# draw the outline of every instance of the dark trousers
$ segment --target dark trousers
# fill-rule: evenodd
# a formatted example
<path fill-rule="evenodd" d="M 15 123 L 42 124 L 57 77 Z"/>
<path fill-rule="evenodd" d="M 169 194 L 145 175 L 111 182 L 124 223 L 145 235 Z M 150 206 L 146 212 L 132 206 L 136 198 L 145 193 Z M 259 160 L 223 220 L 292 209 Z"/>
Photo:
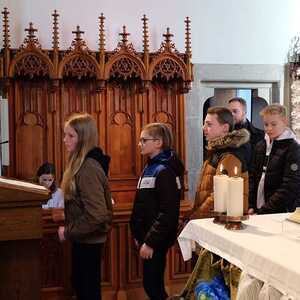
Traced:
<path fill-rule="evenodd" d="M 72 245 L 72 285 L 76 293 L 77 300 L 101 300 L 101 255 L 103 247 L 103 243 L 94 244 L 90 244 L 78 243 L 74 242 Z"/>
<path fill-rule="evenodd" d="M 143 265 L 144 269 L 143 270 L 143 282 L 144 288 L 147 294 L 151 300 L 165 300 L 168 296 L 165 290 L 164 281 L 164 275 L 166 263 L 166 257 L 168 249 L 159 249 L 154 251 L 151 259 L 145 259 Z"/>

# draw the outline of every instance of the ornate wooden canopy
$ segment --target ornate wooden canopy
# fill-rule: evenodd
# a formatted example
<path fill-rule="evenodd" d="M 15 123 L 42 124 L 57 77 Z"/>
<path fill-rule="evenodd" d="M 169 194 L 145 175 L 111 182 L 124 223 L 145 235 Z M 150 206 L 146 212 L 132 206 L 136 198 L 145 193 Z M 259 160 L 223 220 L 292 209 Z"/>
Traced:
<path fill-rule="evenodd" d="M 188 92 L 191 86 L 192 77 L 190 23 L 189 17 L 185 21 L 185 53 L 179 53 L 171 39 L 172 35 L 168 27 L 164 36 L 164 40 L 157 52 L 149 53 L 149 47 L 148 18 L 144 15 L 142 19 L 143 31 L 143 52 L 138 53 L 128 39 L 129 34 L 124 26 L 120 34 L 121 39 L 113 51 L 105 51 L 105 18 L 102 13 L 99 19 L 99 51 L 91 51 L 86 44 L 83 37 L 84 32 L 77 25 L 76 30 L 72 32 L 75 36 L 69 49 L 63 51 L 59 47 L 59 15 L 55 9 L 53 16 L 52 50 L 43 50 L 37 36 L 37 31 L 31 21 L 25 30 L 27 34 L 22 45 L 17 49 L 10 48 L 9 11 L 5 7 L 3 11 L 3 47 L 0 57 L 0 77 L 3 87 L 9 86 L 9 79 L 19 76 L 27 76 L 31 78 L 43 76 L 48 76 L 56 86 L 55 81 L 65 77 L 90 78 L 97 78 L 97 91 L 101 93 L 106 87 L 107 81 L 111 78 L 127 79 L 132 78 L 140 79 L 142 93 L 149 88 L 149 84 L 153 79 L 158 78 L 168 81 L 176 78 L 181 80 L 180 92 L 184 93 Z"/>
<path fill-rule="evenodd" d="M 185 161 L 185 100 L 184 95 L 191 87 L 192 76 L 190 22 L 188 17 L 185 21 L 185 53 L 179 53 L 172 41 L 172 35 L 168 27 L 160 47 L 156 52 L 149 52 L 148 20 L 144 14 L 142 20 L 142 34 L 143 52 L 137 52 L 129 39 L 129 33 L 124 25 L 120 34 L 120 40 L 113 51 L 106 51 L 105 46 L 105 18 L 102 13 L 99 17 L 99 47 L 97 51 L 90 50 L 84 39 L 84 33 L 78 25 L 73 32 L 74 38 L 69 49 L 61 50 L 59 46 L 59 14 L 55 10 L 53 14 L 52 50 L 44 50 L 39 42 L 36 28 L 33 23 L 29 23 L 24 41 L 17 50 L 10 47 L 9 13 L 6 7 L 3 12 L 3 47 L 0 53 L 0 86 L 8 98 L 9 114 L 9 140 L 10 162 L 6 172 L 8 176 L 31 180 L 40 164 L 46 161 L 53 162 L 56 167 L 56 178 L 59 183 L 68 157 L 63 142 L 63 123 L 70 115 L 77 112 L 88 112 L 95 118 L 99 132 L 99 143 L 105 152 L 111 156 L 109 179 L 112 195 L 115 201 L 113 227 L 105 251 L 103 283 L 105 289 L 104 300 L 140 299 L 145 298 L 142 287 L 141 269 L 142 263 L 136 251 L 129 232 L 129 221 L 138 179 L 143 169 L 144 161 L 137 148 L 141 131 L 145 124 L 152 122 L 163 122 L 171 129 L 174 137 L 174 148 L 181 159 Z M 43 235 L 42 256 L 43 277 L 42 282 L 42 299 L 66 299 L 70 267 L 68 263 L 69 255 L 67 249 L 63 250 L 57 239 L 56 224 L 52 224 L 51 234 L 47 225 Z M 191 272 L 191 265 L 183 262 L 178 248 L 174 248 L 168 253 L 167 274 L 168 285 L 179 289 Z M 190 209 L 189 201 L 181 201 L 181 216 Z"/>

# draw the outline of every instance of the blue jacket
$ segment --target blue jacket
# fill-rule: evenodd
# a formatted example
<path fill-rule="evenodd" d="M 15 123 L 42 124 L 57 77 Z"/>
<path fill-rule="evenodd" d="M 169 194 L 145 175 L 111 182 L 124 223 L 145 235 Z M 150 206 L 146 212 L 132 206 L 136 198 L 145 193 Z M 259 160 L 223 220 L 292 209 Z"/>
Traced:
<path fill-rule="evenodd" d="M 139 180 L 130 223 L 131 232 L 141 246 L 144 242 L 153 249 L 162 248 L 167 248 L 173 245 L 176 240 L 180 205 L 181 185 L 184 168 L 182 163 L 173 151 L 169 150 L 160 153 L 156 156 L 149 160 Z"/>

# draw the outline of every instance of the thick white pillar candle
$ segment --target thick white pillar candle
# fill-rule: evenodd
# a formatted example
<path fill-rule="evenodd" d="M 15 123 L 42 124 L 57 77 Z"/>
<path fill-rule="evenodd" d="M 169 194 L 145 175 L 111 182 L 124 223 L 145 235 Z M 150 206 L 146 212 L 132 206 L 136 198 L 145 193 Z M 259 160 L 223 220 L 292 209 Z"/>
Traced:
<path fill-rule="evenodd" d="M 228 181 L 229 177 L 226 175 L 216 175 L 213 177 L 214 195 L 214 211 L 222 213 L 222 212 L 226 212 L 226 206 L 228 194 Z"/>
<path fill-rule="evenodd" d="M 239 177 L 230 177 L 228 180 L 228 193 L 227 212 L 227 216 L 232 216 L 234 217 L 243 216 L 243 194 L 244 185 L 243 178 Z"/>

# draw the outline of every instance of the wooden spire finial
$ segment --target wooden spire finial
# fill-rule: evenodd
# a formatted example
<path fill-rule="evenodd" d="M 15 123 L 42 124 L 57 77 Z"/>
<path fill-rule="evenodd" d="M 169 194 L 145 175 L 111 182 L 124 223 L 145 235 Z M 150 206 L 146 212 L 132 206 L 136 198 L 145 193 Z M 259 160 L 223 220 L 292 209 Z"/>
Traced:
<path fill-rule="evenodd" d="M 89 51 L 88 47 L 87 47 L 85 42 L 82 38 L 81 35 L 84 34 L 84 31 L 80 30 L 80 26 L 78 24 L 75 31 L 72 31 L 73 34 L 75 34 L 75 38 L 73 40 L 70 48 L 68 49 L 70 50 L 83 51 Z"/>
<path fill-rule="evenodd" d="M 191 46 L 190 29 L 190 25 L 191 21 L 190 21 L 189 17 L 186 17 L 185 24 L 186 22 L 186 32 L 185 41 L 186 51 L 185 51 L 187 56 L 190 58 L 192 54 L 191 51 Z"/>
<path fill-rule="evenodd" d="M 123 25 L 123 32 L 118 34 L 121 36 L 122 36 L 122 40 L 121 41 L 124 46 L 126 46 L 128 41 L 128 36 L 131 34 L 126 32 L 126 27 L 127 26 Z"/>
<path fill-rule="evenodd" d="M 53 19 L 53 39 L 52 43 L 53 45 L 53 50 L 56 51 L 59 49 L 59 40 L 58 23 L 58 19 L 59 15 L 55 9 L 53 15 L 52 13 Z"/>
<path fill-rule="evenodd" d="M 174 35 L 170 33 L 170 29 L 171 28 L 167 27 L 167 31 L 165 35 L 164 33 L 163 36 L 164 36 L 166 45 L 169 45 L 171 42 L 171 37 L 175 36 Z"/>
<path fill-rule="evenodd" d="M 27 37 L 29 41 L 33 41 L 32 40 L 36 39 L 35 32 L 39 31 L 33 27 L 33 23 L 31 21 L 29 24 L 29 28 L 27 28 L 26 27 L 25 32 L 28 32 Z"/>
<path fill-rule="evenodd" d="M 72 31 L 73 34 L 75 34 L 75 40 L 76 42 L 80 42 L 82 41 L 81 34 L 85 34 L 83 33 L 85 32 L 80 30 L 80 26 L 78 25 L 77 24 L 76 31 Z"/>
<path fill-rule="evenodd" d="M 21 48 L 30 47 L 28 48 L 35 47 L 42 48 L 39 42 L 37 37 L 35 36 L 35 32 L 39 31 L 33 27 L 33 23 L 31 21 L 29 24 L 29 28 L 27 28 L 26 27 L 25 32 L 27 32 L 27 35 L 25 39 L 23 44 L 22 44 Z"/>
<path fill-rule="evenodd" d="M 149 43 L 148 26 L 148 22 L 147 24 L 148 19 L 145 14 L 144 16 L 143 14 L 143 18 L 141 19 L 143 22 L 143 43 L 144 53 L 148 53 L 149 51 Z"/>
<path fill-rule="evenodd" d="M 104 53 L 105 51 L 105 33 L 104 24 L 105 18 L 102 12 L 99 18 L 99 49 L 100 53 Z"/>
<path fill-rule="evenodd" d="M 10 43 L 9 26 L 9 22 L 8 18 L 9 12 L 6 6 L 2 12 L 3 16 L 3 48 L 8 48 L 10 47 Z"/>

